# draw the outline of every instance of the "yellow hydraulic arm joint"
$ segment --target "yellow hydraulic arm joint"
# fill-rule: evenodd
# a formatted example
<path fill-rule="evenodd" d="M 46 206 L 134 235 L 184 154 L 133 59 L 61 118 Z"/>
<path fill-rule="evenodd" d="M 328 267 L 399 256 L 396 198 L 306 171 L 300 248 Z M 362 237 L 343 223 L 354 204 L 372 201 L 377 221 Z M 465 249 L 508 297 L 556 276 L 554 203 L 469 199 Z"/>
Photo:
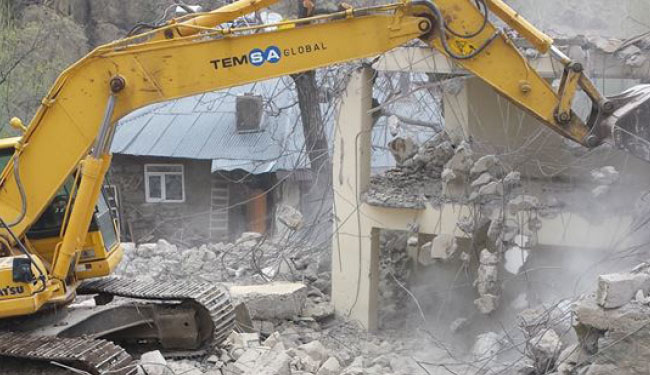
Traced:
<path fill-rule="evenodd" d="M 184 37 L 194 35 L 206 29 L 210 29 L 224 23 L 229 22 L 246 15 L 267 7 L 278 2 L 280 0 L 240 0 L 224 6 L 213 11 L 199 15 L 189 15 L 190 19 L 186 20 L 180 19 L 171 21 L 169 25 L 174 25 L 174 27 L 166 28 L 162 31 L 162 35 L 158 35 L 156 39 L 172 39 L 175 37 Z"/>

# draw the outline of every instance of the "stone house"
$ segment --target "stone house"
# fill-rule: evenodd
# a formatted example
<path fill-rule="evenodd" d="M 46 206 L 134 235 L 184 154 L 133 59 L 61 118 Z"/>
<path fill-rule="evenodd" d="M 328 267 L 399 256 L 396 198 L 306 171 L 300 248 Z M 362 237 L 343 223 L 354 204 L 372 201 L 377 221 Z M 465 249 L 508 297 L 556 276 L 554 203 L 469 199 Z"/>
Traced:
<path fill-rule="evenodd" d="M 272 234 L 275 229 L 274 213 L 280 202 L 300 209 L 302 198 L 310 185 L 311 176 L 309 160 L 303 151 L 304 141 L 299 113 L 294 99 L 283 78 L 220 92 L 214 92 L 157 104 L 139 110 L 120 120 L 112 145 L 113 161 L 107 180 L 110 193 L 118 203 L 122 235 L 125 240 L 140 242 L 162 238 L 185 245 L 234 239 L 243 232 L 250 231 Z"/>

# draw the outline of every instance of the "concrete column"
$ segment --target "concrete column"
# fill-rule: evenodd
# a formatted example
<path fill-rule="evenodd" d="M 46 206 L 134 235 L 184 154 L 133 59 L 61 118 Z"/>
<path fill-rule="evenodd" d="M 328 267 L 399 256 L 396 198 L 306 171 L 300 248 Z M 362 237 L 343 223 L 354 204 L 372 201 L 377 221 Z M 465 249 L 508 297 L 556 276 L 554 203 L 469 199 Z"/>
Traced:
<path fill-rule="evenodd" d="M 366 225 L 361 213 L 361 195 L 367 188 L 370 176 L 371 140 L 372 121 L 369 111 L 372 106 L 372 83 L 373 69 L 363 68 L 353 74 L 344 94 L 334 138 L 333 173 L 334 203 L 335 222 L 332 254 L 332 298 L 337 314 L 356 321 L 369 330 L 377 329 L 377 307 L 379 272 L 379 231 Z"/>

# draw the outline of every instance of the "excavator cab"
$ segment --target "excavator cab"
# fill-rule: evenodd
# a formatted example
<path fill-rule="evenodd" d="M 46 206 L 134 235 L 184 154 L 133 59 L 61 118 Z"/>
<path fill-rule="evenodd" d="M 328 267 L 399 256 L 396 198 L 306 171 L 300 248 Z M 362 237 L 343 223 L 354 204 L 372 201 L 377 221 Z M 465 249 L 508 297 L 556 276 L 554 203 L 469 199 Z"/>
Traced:
<path fill-rule="evenodd" d="M 119 263 L 122 257 L 122 252 L 119 241 L 119 228 L 114 213 L 108 202 L 105 191 L 103 191 L 96 205 L 84 246 L 80 253 L 76 268 L 75 279 L 80 280 L 110 275 Z M 62 240 L 68 213 L 74 203 L 75 179 L 72 175 L 60 189 L 35 223 L 27 232 L 27 245 L 47 264 L 52 264 L 56 247 Z M 0 170 L 4 168 L 13 155 L 15 146 L 21 137 L 0 139 Z"/>
<path fill-rule="evenodd" d="M 110 275 L 121 259 L 122 252 L 118 251 L 119 247 L 117 222 L 113 216 L 113 212 L 110 208 L 106 198 L 105 192 L 102 192 L 96 205 L 84 246 L 80 252 L 75 273 L 77 280 L 81 280 Z M 74 182 L 72 177 L 64 186 L 36 222 L 27 233 L 27 238 L 38 254 L 49 261 L 53 259 L 56 246 L 62 241 L 64 226 L 67 221 L 68 204 Z"/>

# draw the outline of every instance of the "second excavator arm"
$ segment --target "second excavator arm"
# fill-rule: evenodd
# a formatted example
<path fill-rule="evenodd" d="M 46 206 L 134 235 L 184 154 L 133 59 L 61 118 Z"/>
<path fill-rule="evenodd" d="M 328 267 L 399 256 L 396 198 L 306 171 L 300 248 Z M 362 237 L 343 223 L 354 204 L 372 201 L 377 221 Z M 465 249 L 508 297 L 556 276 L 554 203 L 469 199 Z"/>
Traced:
<path fill-rule="evenodd" d="M 395 4 L 346 9 L 340 12 L 270 25 L 231 28 L 224 24 L 242 15 L 272 4 L 278 0 L 241 0 L 210 13 L 194 14 L 171 22 L 160 28 L 100 47 L 66 70 L 55 83 L 24 134 L 14 160 L 4 170 L 0 184 L 0 217 L 12 224 L 12 231 L 20 238 L 37 219 L 68 176 L 81 166 L 81 182 L 62 242 L 58 247 L 52 267 L 53 278 L 62 281 L 74 266 L 75 256 L 85 236 L 102 181 L 110 163 L 110 143 L 118 120 L 136 109 L 154 103 L 309 70 L 338 63 L 377 55 L 418 39 L 439 50 L 555 131 L 585 146 L 595 146 L 608 137 L 599 131 L 597 120 L 585 123 L 571 111 L 571 100 L 580 86 L 594 99 L 594 118 L 600 119 L 603 113 L 614 111 L 589 80 L 568 60 L 562 62 L 568 67 L 559 93 L 532 68 L 507 36 L 489 22 L 487 12 L 491 10 L 527 38 L 541 51 L 550 50 L 565 59 L 552 45 L 552 40 L 533 28 L 499 0 L 427 0 L 404 1 Z"/>

